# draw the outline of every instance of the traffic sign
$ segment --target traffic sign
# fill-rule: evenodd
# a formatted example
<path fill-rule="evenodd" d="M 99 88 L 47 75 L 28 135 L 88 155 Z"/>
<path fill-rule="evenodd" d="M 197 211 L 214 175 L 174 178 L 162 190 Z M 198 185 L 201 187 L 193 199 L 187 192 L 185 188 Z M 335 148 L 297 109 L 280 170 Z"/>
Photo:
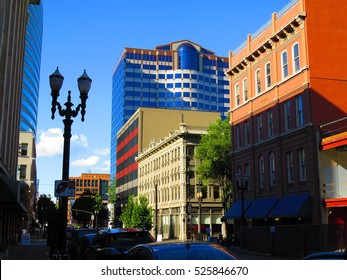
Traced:
<path fill-rule="evenodd" d="M 75 196 L 75 185 L 74 181 L 58 180 L 56 180 L 55 183 L 55 197 L 64 197 Z"/>

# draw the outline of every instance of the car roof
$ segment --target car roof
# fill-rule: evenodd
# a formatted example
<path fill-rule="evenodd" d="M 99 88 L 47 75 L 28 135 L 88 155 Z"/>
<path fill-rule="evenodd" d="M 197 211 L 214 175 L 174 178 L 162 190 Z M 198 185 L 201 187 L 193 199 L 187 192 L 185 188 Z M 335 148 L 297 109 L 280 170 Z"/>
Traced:
<path fill-rule="evenodd" d="M 163 241 L 159 242 L 154 242 L 135 246 L 134 248 L 139 247 L 144 247 L 151 251 L 155 254 L 162 254 L 166 255 L 166 251 L 171 251 L 179 253 L 177 252 L 184 250 L 185 247 L 187 251 L 191 249 L 195 252 L 195 249 L 202 249 L 202 251 L 204 251 L 208 252 L 209 248 L 213 249 L 212 250 L 216 249 L 218 251 L 223 252 L 233 258 L 238 259 L 237 255 L 231 252 L 225 248 L 217 244 L 205 242 L 179 241 Z"/>

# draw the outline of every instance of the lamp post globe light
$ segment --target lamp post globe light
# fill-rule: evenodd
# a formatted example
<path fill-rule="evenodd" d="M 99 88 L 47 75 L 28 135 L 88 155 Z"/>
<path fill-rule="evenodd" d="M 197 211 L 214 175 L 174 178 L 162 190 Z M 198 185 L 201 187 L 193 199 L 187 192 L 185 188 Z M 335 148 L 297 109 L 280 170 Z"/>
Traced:
<path fill-rule="evenodd" d="M 64 104 L 65 108 L 64 110 L 62 106 L 58 101 L 59 93 L 63 83 L 64 77 L 60 73 L 58 67 L 57 67 L 56 71 L 49 76 L 50 86 L 51 88 L 52 104 L 51 110 L 52 114 L 51 118 L 54 119 L 56 110 L 63 119 L 64 127 L 64 132 L 63 136 L 64 140 L 63 158 L 62 175 L 62 181 L 69 181 L 69 171 L 70 149 L 71 127 L 73 120 L 81 110 L 81 119 L 83 123 L 86 110 L 86 102 L 92 81 L 88 76 L 85 70 L 81 77 L 77 78 L 81 102 L 74 110 L 72 108 L 74 104 L 71 101 L 71 92 L 69 89 L 68 93 L 67 102 Z M 59 198 L 59 238 L 57 246 L 60 253 L 66 252 L 66 238 L 67 216 L 67 211 L 68 197 L 64 196 Z"/>

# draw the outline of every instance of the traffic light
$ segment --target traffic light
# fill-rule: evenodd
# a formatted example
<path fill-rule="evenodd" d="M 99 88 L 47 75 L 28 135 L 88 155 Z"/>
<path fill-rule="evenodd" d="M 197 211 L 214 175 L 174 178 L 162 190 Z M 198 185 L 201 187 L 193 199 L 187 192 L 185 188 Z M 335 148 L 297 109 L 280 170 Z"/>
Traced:
<path fill-rule="evenodd" d="M 191 212 L 192 208 L 191 210 L 192 206 L 191 203 L 188 202 L 186 206 L 186 212 L 187 214 L 191 214 Z"/>

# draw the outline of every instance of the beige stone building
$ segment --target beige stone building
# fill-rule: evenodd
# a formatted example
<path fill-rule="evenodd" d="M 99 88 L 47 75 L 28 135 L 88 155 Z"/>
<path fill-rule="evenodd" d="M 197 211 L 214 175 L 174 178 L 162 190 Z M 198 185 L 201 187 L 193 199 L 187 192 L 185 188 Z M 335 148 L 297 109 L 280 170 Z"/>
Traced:
<path fill-rule="evenodd" d="M 195 149 L 199 142 L 202 134 L 206 133 L 207 127 L 191 126 L 181 122 L 178 130 L 170 133 L 165 138 L 161 138 L 159 142 L 152 141 L 147 148 L 142 151 L 136 158 L 138 165 L 138 195 L 144 195 L 148 198 L 149 204 L 154 210 L 153 234 L 161 234 L 163 239 L 177 239 L 184 240 L 192 238 L 199 232 L 205 232 L 206 227 L 210 227 L 212 233 L 216 234 L 222 231 L 222 225 L 221 218 L 223 214 L 221 187 L 217 186 L 201 186 L 196 175 L 195 170 L 198 163 L 194 156 Z M 198 193 L 202 193 L 202 199 L 199 204 Z"/>
<path fill-rule="evenodd" d="M 17 179 L 20 183 L 20 200 L 23 204 L 27 212 L 22 214 L 21 218 L 22 222 L 21 228 L 28 230 L 35 219 L 35 201 L 37 193 L 36 163 L 36 154 L 35 137 L 33 133 L 31 132 L 20 131 L 19 146 L 18 168 Z"/>

